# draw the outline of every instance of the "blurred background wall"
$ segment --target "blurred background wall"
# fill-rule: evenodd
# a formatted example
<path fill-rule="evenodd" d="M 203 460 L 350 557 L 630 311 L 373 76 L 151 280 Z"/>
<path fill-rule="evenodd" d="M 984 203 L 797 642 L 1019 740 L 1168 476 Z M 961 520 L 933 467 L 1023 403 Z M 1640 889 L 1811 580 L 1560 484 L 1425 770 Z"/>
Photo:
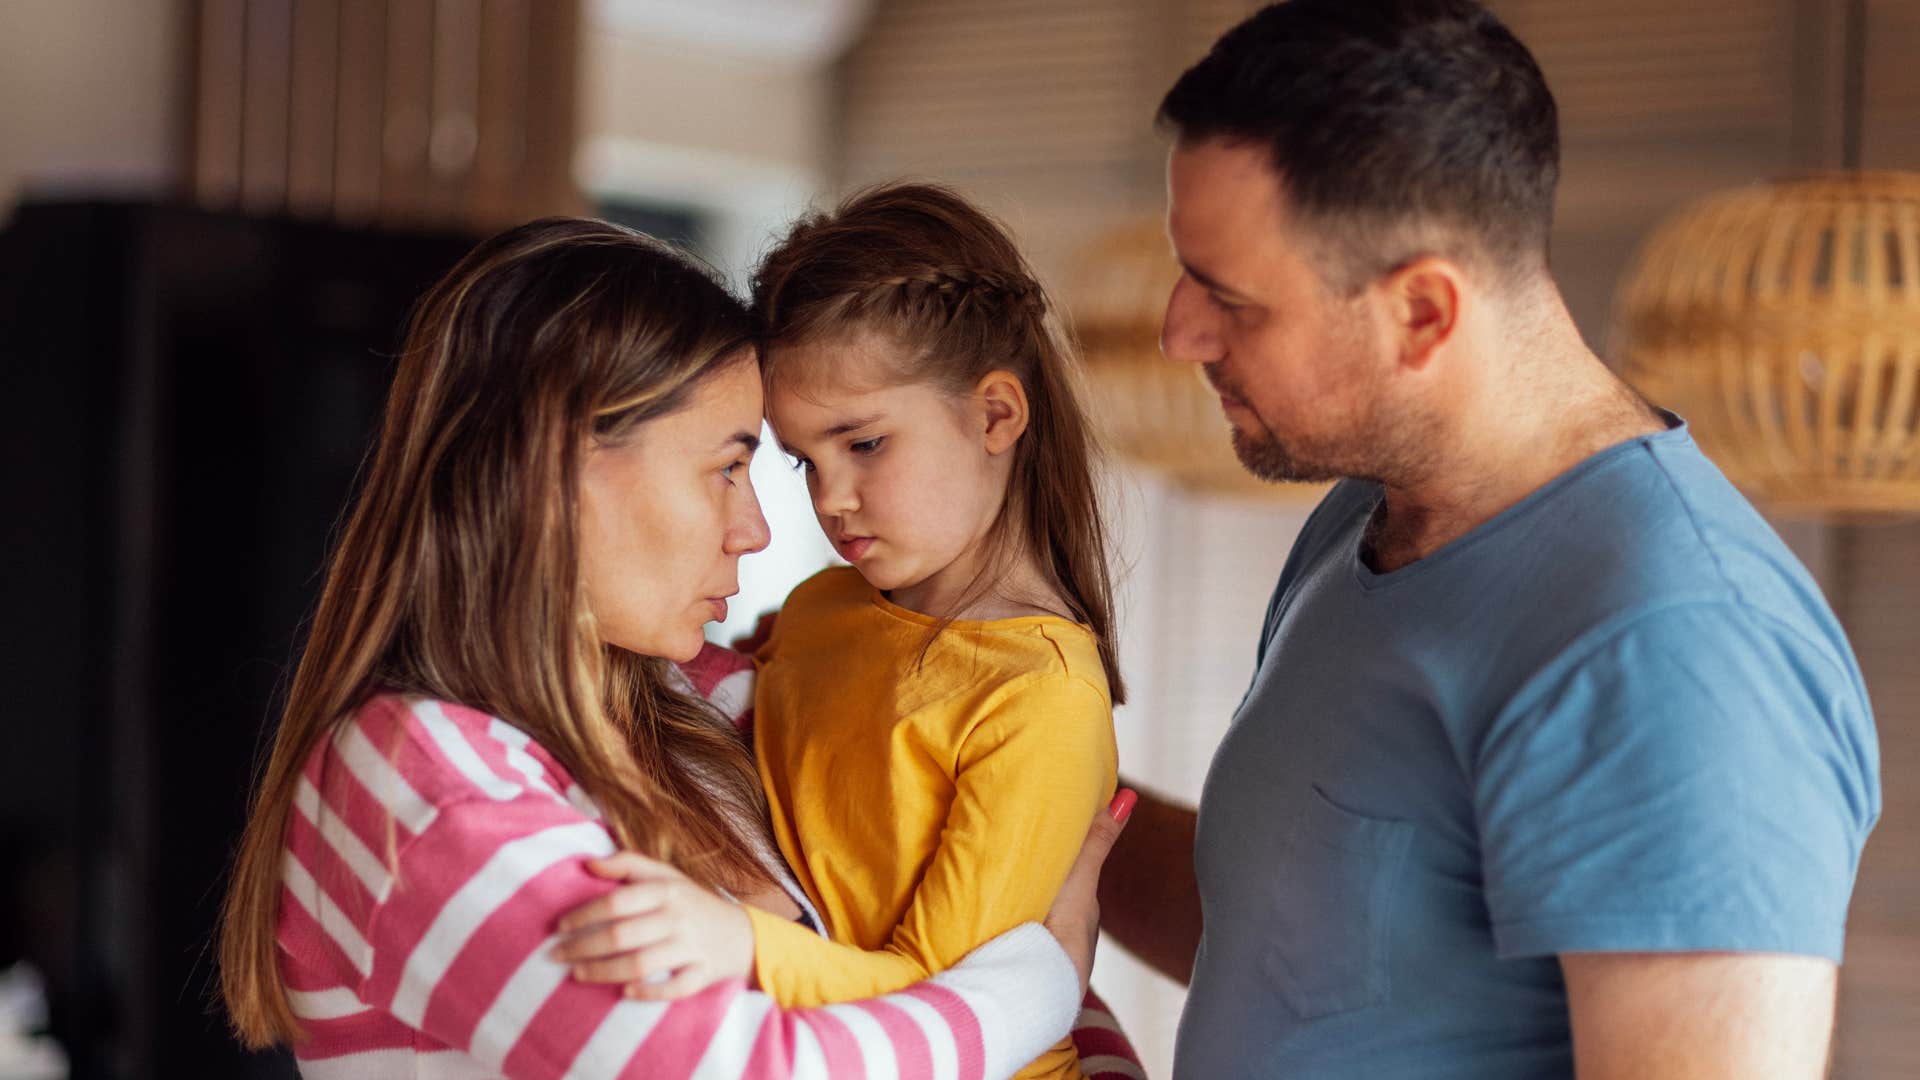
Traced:
<path fill-rule="evenodd" d="M 75 1076 L 286 1075 L 285 1061 L 232 1054 L 207 1003 L 206 934 L 254 755 L 315 583 L 327 528 L 351 484 L 406 303 L 476 235 L 545 212 L 595 212 L 688 244 L 736 284 L 795 212 L 864 183 L 905 174 L 953 182 L 1010 222 L 1052 289 L 1089 328 L 1119 305 L 1152 322 L 1167 266 L 1155 243 L 1165 145 L 1150 116 L 1168 83 L 1253 4 L 1238 0 L 159 0 L 0 0 L 0 247 L 10 399 L 38 403 L 5 437 L 22 511 L 4 527 L 13 574 L 0 639 L 0 673 L 21 688 L 0 770 L 0 854 L 17 851 L 0 967 L 25 954 L 47 973 Z M 1901 0 L 1493 0 L 1539 57 L 1562 106 L 1565 152 L 1553 267 L 1590 342 L 1607 351 L 1615 286 L 1653 224 L 1707 191 L 1838 163 L 1851 116 L 1865 166 L 1920 170 L 1920 4 Z M 1125 557 L 1122 661 L 1136 697 L 1118 716 L 1123 773 L 1189 800 L 1248 678 L 1265 596 L 1314 493 L 1247 486 L 1224 460 L 1217 417 L 1191 423 L 1192 460 L 1137 455 L 1115 470 Z M 1860 872 L 1843 979 L 1835 1073 L 1852 1078 L 1920 1073 L 1920 524 L 1780 516 L 1777 524 L 1818 575 L 1854 640 L 1879 713 L 1887 810 Z M 755 463 L 777 543 L 747 564 L 727 637 L 828 558 L 798 481 L 774 453 Z M 1182 992 L 1108 946 L 1096 976 L 1156 1071 L 1165 1076 Z M 298 449 L 262 457 L 289 430 Z M 255 420 L 207 435 L 237 411 Z"/>

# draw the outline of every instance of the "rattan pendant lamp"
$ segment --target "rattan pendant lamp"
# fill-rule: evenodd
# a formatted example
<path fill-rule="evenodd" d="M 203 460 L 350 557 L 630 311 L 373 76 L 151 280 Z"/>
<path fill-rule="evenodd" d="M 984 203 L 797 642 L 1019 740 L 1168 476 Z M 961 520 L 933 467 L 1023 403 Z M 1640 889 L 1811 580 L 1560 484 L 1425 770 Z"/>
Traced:
<path fill-rule="evenodd" d="M 1783 180 L 1710 196 L 1671 218 L 1651 235 L 1617 294 L 1615 341 L 1623 373 L 1646 396 L 1688 418 L 1702 447 L 1734 481 L 1773 510 L 1842 516 L 1920 514 L 1920 174 L 1859 171 L 1859 50 L 1851 47 L 1853 75 L 1847 96 L 1846 171 Z M 1864 29 L 1858 4 L 1852 10 L 1849 40 L 1857 43 Z"/>

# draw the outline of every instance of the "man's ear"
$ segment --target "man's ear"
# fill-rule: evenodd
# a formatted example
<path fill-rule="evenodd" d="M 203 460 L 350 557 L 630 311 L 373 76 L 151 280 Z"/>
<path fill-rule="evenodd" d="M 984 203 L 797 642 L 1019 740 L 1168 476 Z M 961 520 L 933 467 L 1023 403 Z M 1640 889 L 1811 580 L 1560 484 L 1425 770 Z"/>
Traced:
<path fill-rule="evenodd" d="M 1468 280 L 1457 262 L 1438 256 L 1423 256 L 1393 271 L 1383 281 L 1388 315 L 1398 348 L 1399 362 L 1407 368 L 1423 369 L 1438 350 L 1451 340 L 1460 324 L 1463 304 L 1469 292 Z"/>
<path fill-rule="evenodd" d="M 1003 370 L 994 370 L 985 375 L 976 385 L 973 395 L 983 422 L 984 445 L 989 455 L 999 455 L 1012 448 L 1027 428 L 1030 416 L 1028 397 L 1022 381 L 1013 373 Z"/>

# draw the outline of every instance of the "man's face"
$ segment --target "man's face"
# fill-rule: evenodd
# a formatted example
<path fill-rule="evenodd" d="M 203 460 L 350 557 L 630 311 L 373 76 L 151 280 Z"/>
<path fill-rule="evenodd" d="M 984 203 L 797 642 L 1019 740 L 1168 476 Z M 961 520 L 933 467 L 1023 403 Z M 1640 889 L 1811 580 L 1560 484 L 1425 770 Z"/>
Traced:
<path fill-rule="evenodd" d="M 1290 220 L 1280 180 L 1259 148 L 1216 140 L 1179 141 L 1169 161 L 1169 234 L 1184 271 L 1169 300 L 1160 342 L 1170 359 L 1200 364 L 1232 426 L 1235 451 L 1248 471 L 1267 480 L 1324 480 L 1347 476 L 1380 477 L 1406 449 L 1405 414 L 1390 398 L 1394 359 L 1392 342 L 1365 289 L 1352 298 L 1335 294 L 1316 265 L 1311 233 Z"/>

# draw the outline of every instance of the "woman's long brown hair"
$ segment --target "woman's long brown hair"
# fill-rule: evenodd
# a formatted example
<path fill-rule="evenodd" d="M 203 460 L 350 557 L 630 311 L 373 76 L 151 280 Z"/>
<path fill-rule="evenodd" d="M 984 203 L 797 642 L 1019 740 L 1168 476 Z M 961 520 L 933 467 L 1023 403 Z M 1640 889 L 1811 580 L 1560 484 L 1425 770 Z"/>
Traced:
<path fill-rule="evenodd" d="M 698 383 L 734 363 L 751 361 L 750 314 L 701 269 L 657 242 L 604 222 L 555 218 L 515 228 L 482 243 L 421 299 L 410 322 L 378 439 L 336 548 L 251 812 L 226 897 L 220 942 L 221 988 L 236 1033 L 250 1048 L 292 1042 L 301 1034 L 281 984 L 276 939 L 283 853 L 290 809 L 304 762 L 323 738 L 372 695 L 389 689 L 461 703 L 509 720 L 549 750 L 598 804 L 619 845 L 672 861 L 702 883 L 736 890 L 769 880 L 737 822 L 764 820 L 764 800 L 747 747 L 729 723 L 682 690 L 665 663 L 602 645 L 581 587 L 574 529 L 582 453 L 591 438 L 614 442 L 682 406 Z"/>
<path fill-rule="evenodd" d="M 920 183 L 894 183 L 855 193 L 833 211 L 804 217 L 762 264 L 754 283 L 754 303 L 767 334 L 761 360 L 769 383 L 821 373 L 786 371 L 784 346 L 849 342 L 863 332 L 879 331 L 898 351 L 891 378 L 903 382 L 928 381 L 961 395 L 991 371 L 1005 369 L 1021 379 L 1029 402 L 1029 425 L 1016 446 L 1006 503 L 994 527 L 995 550 L 1003 559 L 1022 552 L 1033 558 L 1045 581 L 1069 608 L 1067 616 L 1092 628 L 1115 704 L 1126 700 L 1117 662 L 1108 544 L 1095 470 L 1097 440 L 1083 404 L 1076 351 L 1044 290 L 1002 225 L 947 187 Z M 993 575 L 1005 565 L 990 560 L 966 592 L 973 599 L 991 590 Z"/>

